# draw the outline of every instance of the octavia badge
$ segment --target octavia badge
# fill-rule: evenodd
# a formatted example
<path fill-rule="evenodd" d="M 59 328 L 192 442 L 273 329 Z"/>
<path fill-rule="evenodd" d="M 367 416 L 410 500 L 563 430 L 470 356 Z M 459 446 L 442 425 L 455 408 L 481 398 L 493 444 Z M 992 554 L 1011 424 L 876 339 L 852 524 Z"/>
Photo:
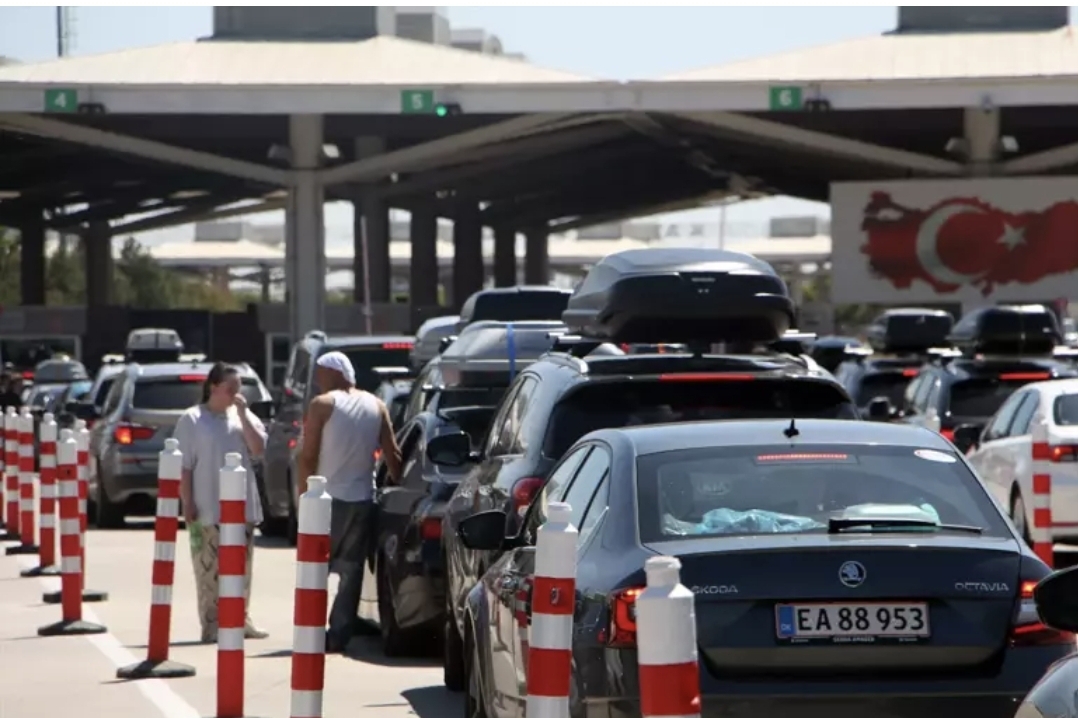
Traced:
<path fill-rule="evenodd" d="M 842 584 L 849 588 L 855 588 L 860 586 L 866 578 L 867 574 L 866 570 L 862 564 L 856 561 L 847 561 L 840 566 L 839 573 L 839 579 Z"/>

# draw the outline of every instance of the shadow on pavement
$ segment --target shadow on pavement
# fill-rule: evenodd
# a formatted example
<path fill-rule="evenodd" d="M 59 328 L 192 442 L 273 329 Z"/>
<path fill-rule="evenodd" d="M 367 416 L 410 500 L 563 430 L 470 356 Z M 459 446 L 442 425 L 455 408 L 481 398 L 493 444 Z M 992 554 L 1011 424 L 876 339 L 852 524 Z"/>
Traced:
<path fill-rule="evenodd" d="M 277 658 L 292 657 L 292 649 L 279 649 L 278 650 L 256 653 L 248 652 L 247 657 L 250 658 Z"/>
<path fill-rule="evenodd" d="M 344 654 L 345 658 L 370 664 L 391 667 L 434 667 L 440 665 L 440 658 L 424 657 L 390 658 L 383 654 L 380 638 L 363 636 L 353 638 Z"/>
<path fill-rule="evenodd" d="M 450 716 L 460 716 L 463 712 L 463 695 L 450 693 L 442 685 L 433 685 L 402 691 L 401 696 L 408 701 L 418 718 L 446 718 Z"/>
<path fill-rule="evenodd" d="M 211 644 L 205 644 L 199 640 L 188 640 L 184 641 L 171 641 L 169 644 L 170 647 L 195 647 L 205 645 L 213 645 Z M 133 645 L 127 645 L 126 648 L 134 650 L 144 650 L 149 647 L 145 644 L 135 644 Z"/>
<path fill-rule="evenodd" d="M 294 549 L 287 539 L 282 537 L 270 537 L 257 533 L 254 542 L 256 547 L 268 549 Z"/>

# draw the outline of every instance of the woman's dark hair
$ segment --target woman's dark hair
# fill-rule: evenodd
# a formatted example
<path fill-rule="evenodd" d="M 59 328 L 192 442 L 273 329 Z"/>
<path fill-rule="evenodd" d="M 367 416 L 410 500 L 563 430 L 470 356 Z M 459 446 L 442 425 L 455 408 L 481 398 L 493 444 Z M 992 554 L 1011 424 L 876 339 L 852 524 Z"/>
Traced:
<path fill-rule="evenodd" d="M 222 383 L 232 376 L 237 376 L 241 373 L 238 368 L 232 365 L 221 362 L 215 362 L 208 374 L 203 384 L 202 391 L 201 403 L 207 402 L 214 387 Z"/>

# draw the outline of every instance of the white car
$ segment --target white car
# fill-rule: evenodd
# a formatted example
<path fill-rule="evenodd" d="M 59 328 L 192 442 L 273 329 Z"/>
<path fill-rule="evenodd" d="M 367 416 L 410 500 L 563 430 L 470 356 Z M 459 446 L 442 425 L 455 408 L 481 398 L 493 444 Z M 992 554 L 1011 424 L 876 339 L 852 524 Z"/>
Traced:
<path fill-rule="evenodd" d="M 1035 416 L 1043 416 L 1047 424 L 1053 464 L 1051 502 L 1053 524 L 1051 530 L 1053 541 L 1078 540 L 1078 379 L 1058 379 L 1027 384 L 1010 396 L 986 425 L 976 445 L 967 457 L 996 500 L 1007 509 L 1016 527 L 1029 540 L 1033 514 L 1032 503 L 1032 448 L 1031 427 Z"/>

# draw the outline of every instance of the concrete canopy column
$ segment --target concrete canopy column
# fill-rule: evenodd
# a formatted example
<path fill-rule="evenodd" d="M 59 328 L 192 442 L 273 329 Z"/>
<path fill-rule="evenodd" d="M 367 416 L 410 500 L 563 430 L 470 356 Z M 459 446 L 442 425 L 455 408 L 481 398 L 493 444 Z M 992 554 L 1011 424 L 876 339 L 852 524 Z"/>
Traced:
<path fill-rule="evenodd" d="M 96 222 L 90 224 L 83 234 L 82 243 L 84 258 L 86 300 L 87 306 L 109 306 L 113 300 L 114 259 L 112 252 L 112 234 L 108 222 Z"/>
<path fill-rule="evenodd" d="M 550 280 L 548 245 L 548 233 L 546 228 L 529 228 L 525 234 L 526 241 L 525 248 L 524 275 L 524 283 L 528 285 L 548 285 Z"/>
<path fill-rule="evenodd" d="M 291 115 L 290 120 L 290 144 L 295 183 L 289 190 L 290 211 L 286 212 L 286 256 L 289 291 L 288 296 L 290 328 L 293 339 L 298 339 L 310 331 L 324 327 L 325 278 L 326 272 L 323 214 L 324 194 L 317 172 L 321 160 L 323 143 L 323 119 L 321 115 Z"/>
<path fill-rule="evenodd" d="M 437 251 L 437 216 L 433 203 L 416 206 L 411 211 L 410 229 L 411 257 L 409 277 L 409 293 L 413 316 L 417 316 L 425 308 L 439 305 L 438 294 L 439 271 Z"/>
<path fill-rule="evenodd" d="M 1000 112 L 998 108 L 978 108 L 973 107 L 964 109 L 964 137 L 967 147 L 967 159 L 969 173 L 974 176 L 987 176 L 992 174 L 1000 154 Z"/>
<path fill-rule="evenodd" d="M 517 262 L 515 252 L 516 246 L 516 229 L 509 227 L 501 226 L 494 228 L 493 274 L 495 287 L 509 287 L 517 284 Z"/>
<path fill-rule="evenodd" d="M 453 266 L 453 305 L 459 309 L 467 298 L 473 293 L 482 289 L 484 284 L 484 268 L 482 241 L 482 224 L 479 206 L 475 204 L 461 204 L 455 210 L 453 230 L 454 253 Z"/>
<path fill-rule="evenodd" d="M 38 215 L 26 217 L 20 227 L 20 257 L 21 305 L 26 306 L 42 306 L 46 304 L 46 273 L 45 228 L 42 215 Z"/>
<path fill-rule="evenodd" d="M 370 282 L 372 303 L 386 303 L 390 301 L 392 288 L 392 268 L 390 258 L 390 229 L 389 206 L 377 193 L 375 185 L 357 185 L 355 189 L 356 198 L 353 202 L 354 212 L 354 258 L 353 262 L 354 280 L 353 298 L 356 303 L 366 303 L 365 282 Z M 366 159 L 384 153 L 387 148 L 383 137 L 358 137 L 355 143 L 356 156 L 360 159 Z M 370 261 L 369 278 L 365 279 L 363 240 L 364 228 L 366 232 L 366 251 Z"/>

